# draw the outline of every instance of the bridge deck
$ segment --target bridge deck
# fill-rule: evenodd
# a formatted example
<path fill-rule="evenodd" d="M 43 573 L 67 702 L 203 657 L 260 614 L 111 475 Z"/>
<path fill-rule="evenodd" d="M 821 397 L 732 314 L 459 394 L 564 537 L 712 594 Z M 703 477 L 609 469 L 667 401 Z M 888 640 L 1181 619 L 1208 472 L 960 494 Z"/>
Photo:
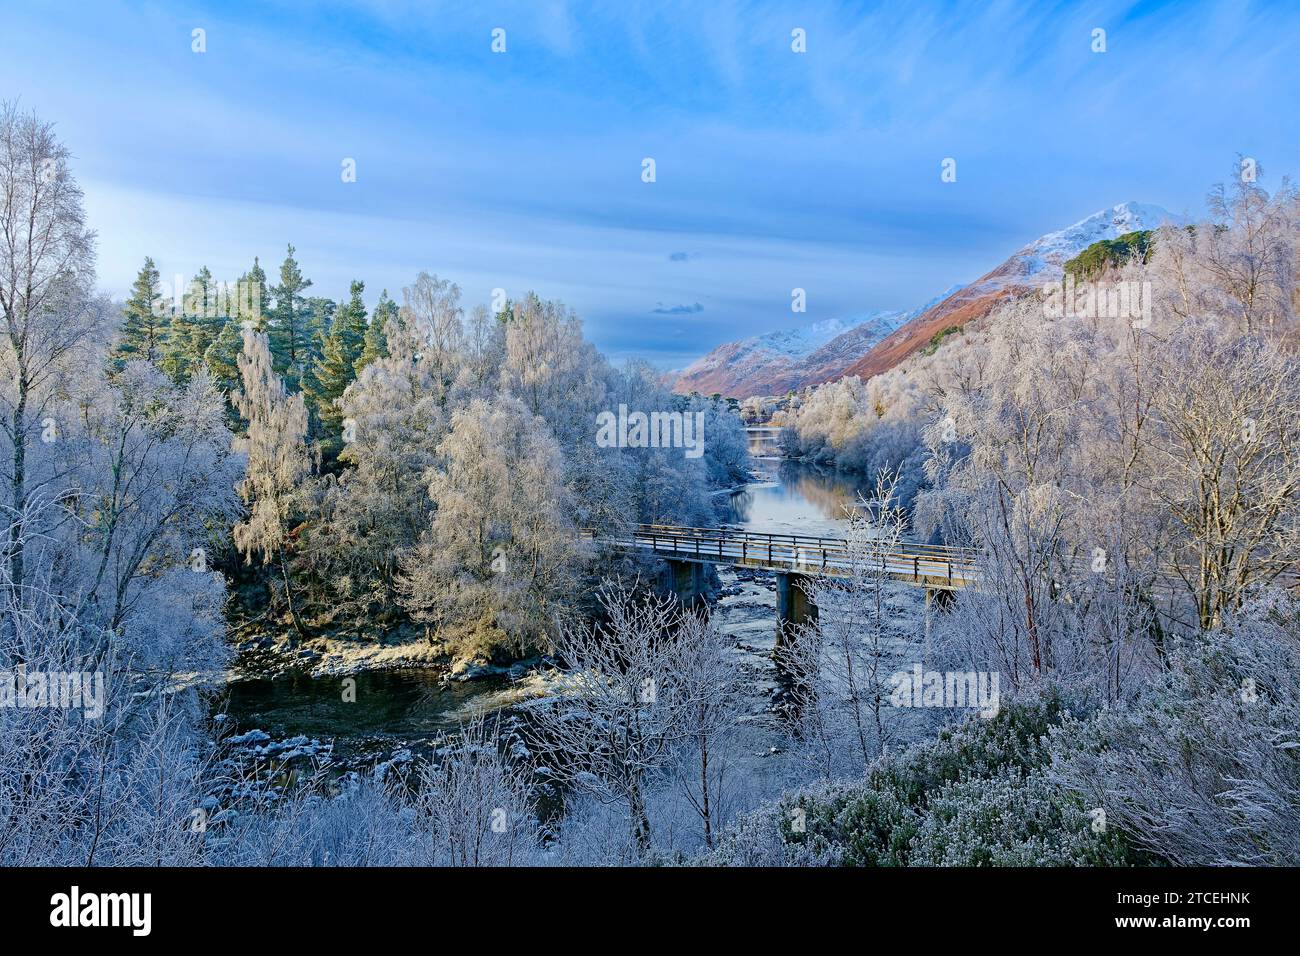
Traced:
<path fill-rule="evenodd" d="M 851 554 L 846 540 L 837 538 L 754 532 L 722 528 L 693 528 L 658 525 L 642 525 L 624 535 L 599 535 L 590 530 L 583 533 L 598 543 L 618 550 L 647 552 L 677 560 L 763 568 L 771 570 L 814 575 L 845 576 L 864 570 L 863 556 Z M 877 566 L 892 578 L 932 588 L 957 589 L 973 582 L 979 574 L 974 553 L 962 549 L 909 544 L 904 549 L 870 557 L 873 571 Z"/>

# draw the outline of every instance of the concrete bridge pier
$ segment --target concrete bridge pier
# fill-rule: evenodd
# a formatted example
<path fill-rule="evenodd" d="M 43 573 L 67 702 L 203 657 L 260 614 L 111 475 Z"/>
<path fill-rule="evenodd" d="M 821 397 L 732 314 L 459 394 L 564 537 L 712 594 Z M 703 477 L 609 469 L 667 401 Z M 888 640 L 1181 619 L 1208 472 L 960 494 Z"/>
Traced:
<path fill-rule="evenodd" d="M 810 582 L 808 576 L 792 572 L 776 572 L 777 614 L 776 640 L 773 654 L 779 690 L 773 701 L 774 711 L 797 725 L 801 703 L 799 668 L 789 654 L 789 650 L 797 639 L 799 626 L 811 623 L 817 619 L 817 608 L 809 598 L 804 586 Z"/>
<path fill-rule="evenodd" d="M 790 572 L 777 572 L 776 577 L 777 617 L 776 646 L 777 650 L 788 646 L 795 636 L 800 625 L 817 621 L 817 609 L 810 599 L 805 589 L 810 579 L 806 575 Z"/>
<path fill-rule="evenodd" d="M 683 607 L 692 607 L 703 599 L 706 591 L 706 566 L 699 562 L 665 559 L 666 570 L 665 575 L 665 590 L 672 594 Z"/>
<path fill-rule="evenodd" d="M 927 587 L 925 593 L 927 607 L 932 606 L 935 610 L 942 611 L 950 610 L 954 606 L 956 599 L 955 591 L 943 588 L 931 588 Z"/>

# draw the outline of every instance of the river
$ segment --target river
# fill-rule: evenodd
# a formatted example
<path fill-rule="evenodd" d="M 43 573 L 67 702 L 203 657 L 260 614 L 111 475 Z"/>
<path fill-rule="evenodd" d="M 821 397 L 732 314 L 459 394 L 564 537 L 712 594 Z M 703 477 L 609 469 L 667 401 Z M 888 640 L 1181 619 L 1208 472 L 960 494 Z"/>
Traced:
<path fill-rule="evenodd" d="M 338 677 L 313 678 L 304 674 L 231 682 L 219 705 L 238 732 L 262 731 L 273 742 L 306 737 L 304 749 L 314 750 L 323 743 L 341 766 L 359 765 L 406 750 L 419 751 L 478 709 L 505 707 L 529 695 L 513 675 L 453 682 L 441 668 L 418 667 L 356 674 L 354 687 Z M 861 489 L 847 477 L 811 466 L 775 459 L 767 436 L 751 434 L 750 448 L 755 479 L 729 497 L 726 522 L 749 530 L 831 536 L 844 533 L 846 509 L 852 507 Z M 775 595 L 771 574 L 720 567 L 721 594 L 713 607 L 714 618 L 737 643 L 737 667 L 746 674 L 757 711 L 775 686 L 769 657 L 775 637 Z"/>

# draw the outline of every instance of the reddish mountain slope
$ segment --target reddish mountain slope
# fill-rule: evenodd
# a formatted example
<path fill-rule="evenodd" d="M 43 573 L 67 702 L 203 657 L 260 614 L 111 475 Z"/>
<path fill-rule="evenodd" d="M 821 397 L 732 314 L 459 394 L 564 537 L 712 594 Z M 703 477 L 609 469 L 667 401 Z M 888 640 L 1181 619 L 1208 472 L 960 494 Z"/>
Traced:
<path fill-rule="evenodd" d="M 1040 290 L 1044 284 L 1062 279 L 1065 262 L 1093 243 L 1105 239 L 1114 239 L 1127 232 L 1153 228 L 1178 219 L 1160 207 L 1128 202 L 1100 211 L 1063 230 L 1046 235 L 1024 247 L 976 282 L 935 304 L 885 338 L 863 356 L 838 372 L 827 375 L 822 382 L 855 375 L 864 380 L 893 368 L 909 355 L 926 345 L 936 333 L 987 316 L 1006 300 Z"/>
<path fill-rule="evenodd" d="M 911 313 L 877 313 L 855 319 L 831 320 L 799 329 L 782 330 L 719 346 L 680 373 L 673 387 L 679 392 L 719 393 L 740 399 L 753 395 L 774 395 L 851 375 L 865 379 L 888 370 L 928 343 L 936 333 L 986 316 L 1006 300 L 1040 289 L 1045 283 L 1062 279 L 1064 263 L 1094 242 L 1179 220 L 1160 207 L 1129 202 L 1103 209 L 1065 229 L 1045 235 L 1024 247 L 970 286 L 953 289 Z"/>

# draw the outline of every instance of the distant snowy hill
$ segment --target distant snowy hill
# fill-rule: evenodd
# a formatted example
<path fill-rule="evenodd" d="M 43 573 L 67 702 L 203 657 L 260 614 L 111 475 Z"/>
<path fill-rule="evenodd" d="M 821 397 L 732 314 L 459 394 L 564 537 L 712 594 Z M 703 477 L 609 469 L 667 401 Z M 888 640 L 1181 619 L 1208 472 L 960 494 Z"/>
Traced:
<path fill-rule="evenodd" d="M 856 326 L 857 321 L 834 318 L 826 320 L 802 327 L 788 330 L 779 330 L 755 337 L 747 341 L 754 343 L 754 347 L 764 349 L 792 358 L 801 358 L 821 347 L 836 337 Z M 858 321 L 867 322 L 878 317 L 870 316 Z"/>
<path fill-rule="evenodd" d="M 864 380 L 888 370 L 928 343 L 935 334 L 951 326 L 960 326 L 989 314 L 1001 303 L 1039 289 L 1045 284 L 1063 278 L 1063 264 L 1091 244 L 1104 239 L 1113 239 L 1132 231 L 1157 228 L 1167 223 L 1180 225 L 1184 220 L 1161 207 L 1133 202 L 1126 202 L 1096 212 L 1064 229 L 1044 235 L 1023 247 L 1001 264 L 974 282 L 919 313 L 848 366 L 825 377 L 823 381 L 854 375 Z"/>
<path fill-rule="evenodd" d="M 928 342 L 936 332 L 983 317 L 1007 299 L 1018 297 L 1062 277 L 1064 263 L 1093 243 L 1136 231 L 1184 221 L 1157 205 L 1127 202 L 1099 211 L 1059 231 L 1048 233 L 1021 248 L 994 269 L 967 286 L 955 286 L 912 312 L 886 311 L 823 321 L 803 327 L 772 332 L 719 346 L 680 372 L 673 387 L 679 392 L 721 393 L 738 399 L 754 395 L 774 395 L 850 375 L 867 378 L 888 370 Z"/>
<path fill-rule="evenodd" d="M 1157 228 L 1166 223 L 1181 223 L 1181 218 L 1158 206 L 1133 202 L 1126 202 L 1097 212 L 1062 230 L 1045 235 L 1017 252 L 1010 261 L 1019 261 L 1025 270 L 1024 275 L 1034 277 L 1045 276 L 1044 281 L 1052 281 L 1061 277 L 1064 263 L 1078 254 L 1089 245 L 1104 240 L 1111 240 L 1130 232 Z"/>
<path fill-rule="evenodd" d="M 681 371 L 674 387 L 679 392 L 697 391 L 707 395 L 717 392 L 734 397 L 781 394 L 815 380 L 829 368 L 842 368 L 860 357 L 910 318 L 910 313 L 883 311 L 863 315 L 825 320 L 798 328 L 775 331 L 720 346 Z"/>

